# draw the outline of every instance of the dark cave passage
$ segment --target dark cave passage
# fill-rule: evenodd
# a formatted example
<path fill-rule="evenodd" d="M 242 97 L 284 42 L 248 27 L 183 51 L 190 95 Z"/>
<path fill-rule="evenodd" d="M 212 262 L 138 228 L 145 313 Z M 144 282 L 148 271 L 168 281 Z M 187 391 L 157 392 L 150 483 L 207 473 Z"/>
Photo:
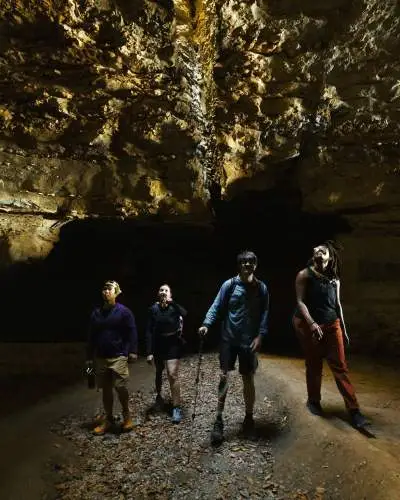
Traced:
<path fill-rule="evenodd" d="M 167 282 L 172 287 L 174 298 L 188 310 L 185 328 L 189 351 L 197 342 L 196 332 L 221 283 L 236 273 L 236 254 L 246 248 L 254 250 L 260 259 L 256 275 L 267 283 L 270 293 L 270 333 L 263 349 L 271 352 L 290 354 L 298 352 L 298 345 L 291 327 L 291 318 L 295 304 L 294 281 L 297 271 L 306 263 L 313 245 L 349 228 L 337 217 L 308 215 L 282 204 L 282 199 L 253 194 L 249 197 L 231 202 L 219 210 L 214 226 L 197 226 L 161 223 L 147 224 L 130 221 L 100 219 L 70 222 L 62 228 L 59 242 L 44 261 L 15 265 L 2 274 L 3 306 L 7 312 L 3 320 L 2 341 L 69 341 L 84 340 L 90 311 L 100 298 L 99 291 L 104 279 L 115 279 L 120 282 L 123 293 L 119 299 L 135 313 L 142 349 L 147 310 L 154 300 L 160 284 Z M 218 332 L 215 328 L 207 340 L 209 348 L 216 347 Z"/>

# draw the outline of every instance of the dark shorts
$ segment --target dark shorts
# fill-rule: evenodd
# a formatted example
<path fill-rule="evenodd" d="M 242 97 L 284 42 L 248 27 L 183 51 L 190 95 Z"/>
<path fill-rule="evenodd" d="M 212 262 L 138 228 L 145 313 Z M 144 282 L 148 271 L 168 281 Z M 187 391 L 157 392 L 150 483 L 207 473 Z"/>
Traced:
<path fill-rule="evenodd" d="M 163 338 L 157 344 L 155 349 L 154 356 L 156 366 L 163 366 L 165 361 L 175 359 L 180 359 L 182 356 L 182 341 L 179 337 L 175 336 Z"/>
<path fill-rule="evenodd" d="M 252 352 L 250 348 L 243 348 L 239 346 L 233 346 L 229 343 L 223 342 L 220 347 L 220 367 L 222 371 L 226 372 L 235 370 L 236 359 L 239 358 L 239 373 L 242 375 L 247 375 L 254 374 L 258 366 L 257 353 Z"/>

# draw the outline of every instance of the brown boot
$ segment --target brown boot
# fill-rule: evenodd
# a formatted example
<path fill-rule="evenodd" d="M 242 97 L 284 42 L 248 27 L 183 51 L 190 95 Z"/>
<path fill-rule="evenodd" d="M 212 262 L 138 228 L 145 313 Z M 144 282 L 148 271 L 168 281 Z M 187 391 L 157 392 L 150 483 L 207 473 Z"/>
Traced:
<path fill-rule="evenodd" d="M 126 416 L 128 417 L 125 417 L 121 426 L 122 432 L 129 432 L 133 430 L 134 426 L 134 424 L 130 416 Z"/>
<path fill-rule="evenodd" d="M 100 423 L 93 429 L 93 434 L 99 436 L 103 435 L 108 431 L 109 431 L 112 426 L 113 422 L 108 419 L 105 418 L 102 422 L 98 422 Z"/>

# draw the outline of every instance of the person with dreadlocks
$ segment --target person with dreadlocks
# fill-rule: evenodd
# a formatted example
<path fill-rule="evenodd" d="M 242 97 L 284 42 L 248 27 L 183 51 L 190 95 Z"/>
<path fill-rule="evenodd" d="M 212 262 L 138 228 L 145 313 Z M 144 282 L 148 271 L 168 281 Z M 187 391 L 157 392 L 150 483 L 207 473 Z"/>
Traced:
<path fill-rule="evenodd" d="M 345 326 L 340 298 L 340 263 L 337 244 L 329 240 L 313 248 L 313 255 L 306 267 L 297 274 L 295 283 L 297 307 L 293 319 L 293 324 L 305 356 L 307 394 L 308 392 L 307 407 L 312 414 L 322 416 L 323 412 L 321 405 L 321 390 L 323 363 L 324 356 L 332 372 L 337 386 L 343 398 L 353 426 L 357 428 L 363 428 L 367 423 L 366 419 L 360 410 L 353 386 L 349 379 L 343 337 L 349 341 Z"/>

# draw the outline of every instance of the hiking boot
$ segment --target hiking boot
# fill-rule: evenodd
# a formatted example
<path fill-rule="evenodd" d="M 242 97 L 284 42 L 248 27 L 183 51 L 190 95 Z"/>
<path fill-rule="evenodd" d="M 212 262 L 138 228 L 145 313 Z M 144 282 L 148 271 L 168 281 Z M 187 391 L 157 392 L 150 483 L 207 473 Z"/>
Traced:
<path fill-rule="evenodd" d="M 350 410 L 350 415 L 351 423 L 356 429 L 360 429 L 364 427 L 368 424 L 368 422 L 366 418 L 361 412 L 359 409 L 353 409 L 355 410 Z"/>
<path fill-rule="evenodd" d="M 319 416 L 323 416 L 324 413 L 320 403 L 319 401 L 315 402 L 311 401 L 308 400 L 306 404 L 307 407 L 310 412 L 314 415 Z"/>
<path fill-rule="evenodd" d="M 122 421 L 121 428 L 122 432 L 129 432 L 133 430 L 134 426 L 134 424 L 131 418 L 129 417 L 125 418 L 124 417 L 123 423 Z"/>
<path fill-rule="evenodd" d="M 96 426 L 102 423 L 103 423 L 106 418 L 107 417 L 103 414 L 97 414 L 99 415 L 95 415 L 95 417 L 93 419 L 93 424 Z"/>
<path fill-rule="evenodd" d="M 255 425 L 254 420 L 252 415 L 248 414 L 246 414 L 245 418 L 242 424 L 242 433 L 244 437 L 251 439 L 255 437 Z"/>
<path fill-rule="evenodd" d="M 162 411 L 164 408 L 164 401 L 161 395 L 158 394 L 156 397 L 154 405 L 154 409 L 157 411 Z"/>
<path fill-rule="evenodd" d="M 105 419 L 97 425 L 93 430 L 93 434 L 98 436 L 102 436 L 103 435 L 107 432 L 109 431 L 113 424 L 113 422 L 108 419 Z"/>
<path fill-rule="evenodd" d="M 222 418 L 217 418 L 214 424 L 213 429 L 211 433 L 211 443 L 213 446 L 217 446 L 221 444 L 222 443 L 224 438 L 223 433 L 224 426 Z"/>
<path fill-rule="evenodd" d="M 181 408 L 177 407 L 176 407 L 174 408 L 173 409 L 172 418 L 172 422 L 176 424 L 178 424 L 181 422 L 182 418 L 182 412 Z"/>

